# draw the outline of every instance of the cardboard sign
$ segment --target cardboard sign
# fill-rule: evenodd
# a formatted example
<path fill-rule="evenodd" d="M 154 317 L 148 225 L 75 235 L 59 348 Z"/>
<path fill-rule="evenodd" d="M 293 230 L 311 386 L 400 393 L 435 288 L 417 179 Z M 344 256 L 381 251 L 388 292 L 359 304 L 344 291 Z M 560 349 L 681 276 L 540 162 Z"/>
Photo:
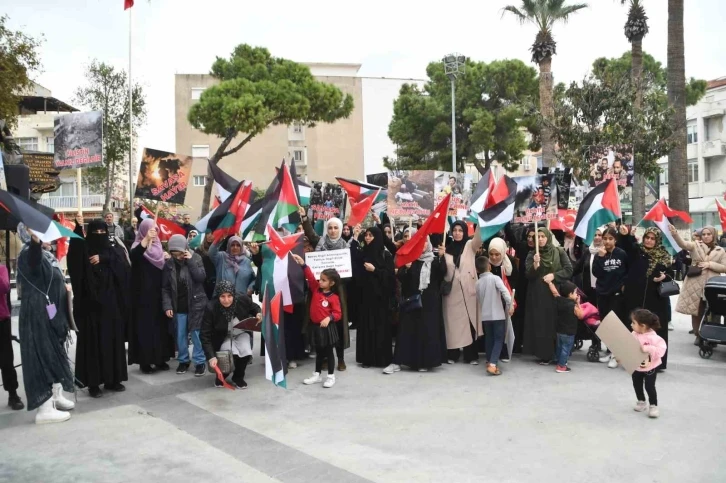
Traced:
<path fill-rule="evenodd" d="M 337 270 L 341 278 L 348 278 L 352 277 L 352 267 L 351 263 L 350 250 L 346 249 L 310 252 L 305 254 L 305 259 L 306 263 L 311 269 L 316 278 L 319 279 L 322 271 L 326 269 L 332 268 Z"/>
<path fill-rule="evenodd" d="M 103 113 L 99 111 L 74 113 L 54 117 L 54 155 L 53 164 L 56 169 L 83 168 L 103 166 Z"/>
<path fill-rule="evenodd" d="M 192 167 L 192 156 L 183 155 L 145 148 L 143 154 L 136 187 L 135 197 L 166 202 L 176 204 L 184 204 L 186 194 Z"/>
<path fill-rule="evenodd" d="M 615 313 L 612 310 L 602 321 L 596 331 L 596 335 L 602 340 L 630 375 L 644 362 L 648 360 L 648 354 L 642 352 L 640 343 L 633 336 Z"/>

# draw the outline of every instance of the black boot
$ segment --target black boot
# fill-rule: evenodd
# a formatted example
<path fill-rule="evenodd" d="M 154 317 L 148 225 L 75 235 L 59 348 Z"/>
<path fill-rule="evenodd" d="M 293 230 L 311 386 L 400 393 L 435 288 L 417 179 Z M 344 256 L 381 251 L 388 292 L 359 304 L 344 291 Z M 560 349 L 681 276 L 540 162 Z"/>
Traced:
<path fill-rule="evenodd" d="M 233 374 L 232 381 L 239 389 L 247 389 L 247 384 L 244 379 L 246 367 L 251 359 L 251 356 L 247 356 L 242 358 L 237 356 L 233 356 L 234 360 L 235 369 Z"/>
<path fill-rule="evenodd" d="M 21 410 L 25 408 L 25 406 L 21 399 L 16 392 L 9 392 L 8 405 L 12 410 Z"/>
<path fill-rule="evenodd" d="M 98 398 L 102 397 L 102 392 L 99 386 L 93 386 L 89 387 L 89 396 L 93 398 Z"/>

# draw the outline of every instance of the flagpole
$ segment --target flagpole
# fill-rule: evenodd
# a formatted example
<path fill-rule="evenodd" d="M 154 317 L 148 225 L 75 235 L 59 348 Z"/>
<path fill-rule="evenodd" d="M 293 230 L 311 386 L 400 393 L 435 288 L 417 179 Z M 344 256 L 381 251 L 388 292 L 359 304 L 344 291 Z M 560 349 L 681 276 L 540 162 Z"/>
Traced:
<path fill-rule="evenodd" d="M 133 179 L 133 109 L 132 74 L 132 14 L 133 8 L 128 8 L 129 16 L 129 41 L 128 50 L 129 54 L 128 63 L 128 86 L 129 108 L 129 152 L 128 171 L 129 193 L 129 212 L 133 214 L 133 196 L 134 194 Z"/>

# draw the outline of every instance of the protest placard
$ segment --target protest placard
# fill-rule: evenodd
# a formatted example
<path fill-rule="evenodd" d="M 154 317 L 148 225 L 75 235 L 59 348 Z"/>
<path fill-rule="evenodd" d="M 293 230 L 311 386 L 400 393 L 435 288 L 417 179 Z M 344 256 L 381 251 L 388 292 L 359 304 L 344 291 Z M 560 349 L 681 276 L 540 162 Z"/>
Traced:
<path fill-rule="evenodd" d="M 406 219 L 411 219 L 415 216 L 421 218 L 429 217 L 435 206 L 434 187 L 434 179 L 435 171 L 409 171 L 401 170 L 392 172 L 388 175 L 388 216 Z"/>
<path fill-rule="evenodd" d="M 470 204 L 470 200 L 472 192 L 472 179 L 471 175 L 463 173 L 459 173 L 436 171 L 434 179 L 434 190 L 436 197 L 436 205 L 449 194 L 451 194 L 448 216 L 460 219 L 466 218 Z"/>
<path fill-rule="evenodd" d="M 642 352 L 640 342 L 631 334 L 617 315 L 611 311 L 602 321 L 596 331 L 596 335 L 602 340 L 630 375 L 640 366 L 642 362 L 648 360 L 648 354 Z"/>
<path fill-rule="evenodd" d="M 337 270 L 341 278 L 348 278 L 352 277 L 352 267 L 351 262 L 350 249 L 345 249 L 310 252 L 305 254 L 305 259 L 306 263 L 311 269 L 316 278 L 319 279 L 321 272 L 326 269 L 333 268 Z"/>
<path fill-rule="evenodd" d="M 145 148 L 143 154 L 136 186 L 135 197 L 139 198 L 166 202 L 176 204 L 184 204 L 192 166 L 192 157 L 153 149 Z"/>
<path fill-rule="evenodd" d="M 310 216 L 314 224 L 319 220 L 324 221 L 334 217 L 342 220 L 344 216 L 346 204 L 346 194 L 340 184 L 312 181 L 312 187 L 310 197 Z"/>
<path fill-rule="evenodd" d="M 90 112 L 72 113 L 54 117 L 54 151 L 53 166 L 57 169 L 84 168 L 103 166 L 103 114 L 100 110 Z"/>

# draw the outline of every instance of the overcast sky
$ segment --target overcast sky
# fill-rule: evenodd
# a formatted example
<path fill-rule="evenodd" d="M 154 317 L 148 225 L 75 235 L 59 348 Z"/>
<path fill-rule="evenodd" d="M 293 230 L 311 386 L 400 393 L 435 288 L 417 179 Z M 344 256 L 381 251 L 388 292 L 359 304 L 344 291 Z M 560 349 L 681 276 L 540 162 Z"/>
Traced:
<path fill-rule="evenodd" d="M 451 0 L 434 2 L 401 0 L 346 2 L 328 0 L 252 2 L 237 0 L 136 0 L 133 10 L 133 77 L 145 86 L 149 115 L 140 137 L 140 146 L 174 151 L 174 73 L 207 73 L 216 56 L 227 56 L 236 44 L 247 43 L 266 47 L 275 55 L 303 62 L 362 63 L 361 76 L 424 78 L 426 64 L 450 52 L 459 52 L 477 60 L 518 58 L 528 63 L 536 29 L 533 25 L 520 26 L 513 17 L 502 17 L 502 7 L 517 0 Z M 93 58 L 127 69 L 129 13 L 123 11 L 123 0 L 24 0 L 11 2 L 3 10 L 10 16 L 10 27 L 46 38 L 41 51 L 44 71 L 36 80 L 60 99 L 71 103 L 74 90 L 82 81 L 84 66 Z M 618 0 L 590 0 L 590 8 L 575 15 L 567 25 L 556 25 L 554 32 L 559 47 L 552 66 L 556 82 L 578 80 L 589 72 L 592 61 L 599 56 L 616 57 L 631 48 L 622 33 L 627 11 Z M 726 51 L 723 47 L 726 0 L 688 0 L 685 15 L 686 75 L 709 80 L 726 75 Z M 666 65 L 667 39 L 667 0 L 645 0 L 651 33 L 644 39 L 644 50 Z"/>

